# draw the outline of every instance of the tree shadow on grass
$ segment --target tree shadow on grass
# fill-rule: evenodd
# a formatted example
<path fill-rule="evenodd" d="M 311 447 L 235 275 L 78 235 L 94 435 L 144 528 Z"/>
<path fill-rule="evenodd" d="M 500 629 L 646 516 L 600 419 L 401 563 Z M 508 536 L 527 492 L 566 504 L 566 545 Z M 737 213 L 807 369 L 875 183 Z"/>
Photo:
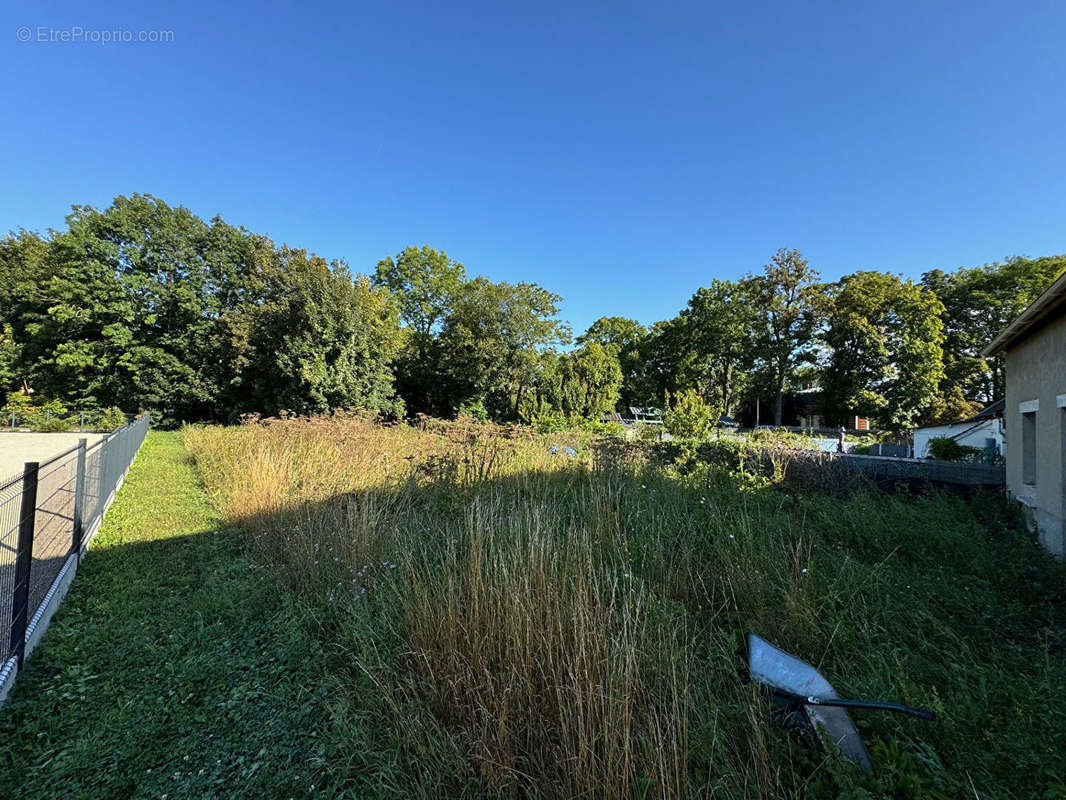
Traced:
<path fill-rule="evenodd" d="M 473 490 L 442 481 L 351 493 L 235 521 L 239 529 L 207 529 L 171 538 L 93 548 L 41 647 L 34 653 L 0 717 L 0 796 L 171 797 L 406 796 L 408 789 L 426 795 L 446 793 L 449 775 L 427 781 L 399 750 L 405 732 L 365 712 L 379 707 L 383 673 L 357 683 L 358 664 L 339 665 L 353 650 L 338 647 L 344 636 L 392 635 L 370 647 L 405 646 L 395 609 L 358 610 L 328 597 L 336 584 L 373 559 L 404 563 L 415 545 L 442 554 L 449 542 L 440 520 L 460 527 L 473 505 L 509 497 L 511 513 L 554 513 L 561 543 L 572 519 L 614 517 L 636 577 L 690 616 L 693 631 L 722 632 L 727 659 L 710 660 L 706 645 L 693 647 L 689 666 L 700 687 L 695 703 L 740 706 L 744 698 L 730 695 L 744 670 L 740 634 L 746 626 L 771 625 L 778 608 L 748 606 L 723 615 L 696 590 L 719 579 L 723 565 L 753 562 L 766 582 L 791 570 L 784 549 L 804 536 L 813 543 L 811 596 L 823 616 L 813 634 L 834 644 L 822 653 L 800 653 L 845 677 L 843 687 L 892 698 L 909 685 L 911 702 L 928 702 L 925 694 L 951 705 L 951 726 L 902 730 L 896 720 L 872 720 L 869 733 L 889 740 L 904 732 L 917 755 L 937 754 L 949 776 L 972 772 L 992 785 L 998 759 L 1011 772 L 1042 756 L 1036 740 L 1053 741 L 1060 729 L 1017 670 L 1041 656 L 1040 630 L 1066 631 L 1066 620 L 1048 617 L 1048 591 L 1061 593 L 1062 571 L 1037 559 L 1018 559 L 1019 570 L 1031 566 L 1047 585 L 1008 602 L 1008 581 L 985 574 L 981 536 L 965 544 L 967 525 L 998 529 L 998 512 L 969 513 L 957 498 L 930 498 L 901 522 L 910 498 L 881 516 L 865 497 L 850 499 L 788 497 L 771 489 L 683 486 L 659 473 L 602 476 L 604 497 L 588 492 L 588 476 L 579 468 L 547 477 L 531 472 L 482 481 Z M 981 674 L 979 698 L 949 648 L 930 647 L 927 620 L 978 599 L 984 606 L 984 633 L 950 612 L 936 627 L 938 640 L 972 635 L 969 667 Z M 709 714 L 693 711 L 693 773 L 708 774 L 731 747 L 719 713 Z M 389 530 L 373 552 L 326 554 L 356 531 Z M 1010 696 L 1025 718 L 1046 721 L 1026 736 L 1013 719 L 987 713 L 996 696 Z M 958 555 L 951 585 L 928 550 L 936 536 Z M 293 579 L 270 555 L 321 567 L 322 577 Z M 860 587 L 863 610 L 834 608 L 834 592 L 846 585 Z M 380 614 L 387 625 L 348 631 L 346 618 L 355 613 Z M 971 762 L 964 754 L 972 742 L 992 736 L 998 750 Z M 334 526 L 335 537 L 316 542 L 301 535 L 315 519 Z M 273 555 L 253 540 L 257 532 L 287 531 Z M 1011 620 L 1013 639 L 1006 651 L 997 620 Z M 331 686 L 348 669 L 346 695 L 337 696 Z M 394 536 L 400 517 L 408 531 Z"/>
<path fill-rule="evenodd" d="M 243 553 L 239 532 L 208 530 L 173 538 L 91 549 L 41 645 L 33 653 L 0 715 L 0 797 L 238 797 L 307 796 L 315 780 L 320 706 L 313 665 L 315 649 L 292 622 L 286 599 L 255 571 Z"/>
<path fill-rule="evenodd" d="M 562 548 L 578 519 L 591 527 L 608 518 L 604 555 L 664 602 L 681 608 L 695 642 L 685 657 L 695 683 L 691 740 L 701 742 L 689 766 L 696 775 L 718 771 L 741 731 L 720 728 L 745 707 L 743 630 L 772 631 L 835 679 L 841 691 L 933 706 L 950 723 L 927 726 L 887 716 L 861 718 L 866 734 L 890 749 L 906 741 L 904 760 L 891 768 L 965 792 L 967 773 L 989 790 L 1007 788 L 1019 767 L 1044 773 L 1046 742 L 1063 738 L 1061 712 L 1050 713 L 1039 699 L 1038 684 L 1066 689 L 1066 669 L 1051 663 L 1038 679 L 1028 671 L 1066 641 L 1066 570 L 1035 548 L 1002 498 L 856 492 L 848 498 L 738 486 L 731 478 L 700 487 L 655 471 L 593 475 L 578 467 L 549 474 L 530 471 L 465 485 L 449 478 L 353 492 L 237 521 L 251 538 L 267 532 L 274 540 L 255 544 L 268 573 L 315 609 L 322 646 L 345 655 L 350 707 L 380 708 L 380 687 L 391 679 L 388 662 L 373 661 L 374 679 L 362 680 L 369 666 L 353 662 L 354 642 L 381 635 L 366 652 L 404 648 L 402 611 L 363 600 L 361 570 L 380 562 L 402 564 L 397 593 L 406 581 L 425 581 L 444 569 L 449 548 L 477 527 L 478 509 L 496 509 L 486 537 L 518 537 L 523 515 L 540 515 Z M 1008 717 L 988 711 L 1008 695 L 1022 712 Z M 364 753 L 348 752 L 344 759 L 364 770 L 378 768 Z M 378 737 L 377 743 L 402 740 L 403 729 Z M 358 774 L 337 777 L 363 787 Z M 356 713 L 361 723 L 386 726 Z M 975 754 L 975 741 L 993 742 Z M 353 735 L 352 749 L 369 741 Z M 1041 786 L 1059 786 L 1051 776 Z M 1026 574 L 1033 586 L 1018 585 Z"/>

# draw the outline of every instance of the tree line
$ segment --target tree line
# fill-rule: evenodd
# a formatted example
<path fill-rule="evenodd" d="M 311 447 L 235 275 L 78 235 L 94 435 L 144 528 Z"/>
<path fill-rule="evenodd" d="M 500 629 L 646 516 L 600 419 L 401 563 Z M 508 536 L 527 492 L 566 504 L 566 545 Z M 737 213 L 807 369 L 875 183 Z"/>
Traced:
<path fill-rule="evenodd" d="M 500 420 L 591 419 L 632 406 L 660 406 L 691 392 L 728 417 L 755 401 L 767 404 L 764 421 L 786 422 L 786 397 L 796 387 L 819 386 L 819 412 L 832 425 L 858 413 L 891 430 L 965 416 L 1004 394 L 1002 359 L 982 360 L 980 350 L 1066 268 L 1066 256 L 1024 259 L 948 271 L 933 269 L 915 281 L 885 272 L 859 271 L 825 283 L 798 250 L 780 249 L 763 268 L 736 281 L 714 279 L 696 291 L 676 317 L 647 326 L 624 317 L 601 317 L 575 339 L 558 314 L 561 297 L 534 283 L 509 283 L 468 276 L 465 265 L 428 246 L 409 247 L 380 261 L 371 275 L 355 275 L 343 261 L 328 261 L 216 218 L 207 221 L 150 195 L 119 196 L 106 210 L 74 206 L 64 230 L 14 232 L 0 240 L 0 390 L 60 400 L 71 409 L 151 410 L 162 424 L 206 420 L 233 421 L 243 414 L 320 413 L 357 405 L 393 416 L 474 414 Z"/>

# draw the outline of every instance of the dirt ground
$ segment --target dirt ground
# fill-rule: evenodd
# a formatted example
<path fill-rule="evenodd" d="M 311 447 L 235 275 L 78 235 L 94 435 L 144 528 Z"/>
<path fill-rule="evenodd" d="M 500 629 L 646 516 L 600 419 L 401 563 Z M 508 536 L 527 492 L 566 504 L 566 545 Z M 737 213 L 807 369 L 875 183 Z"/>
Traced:
<path fill-rule="evenodd" d="M 0 436 L 0 484 L 6 483 L 9 478 L 21 473 L 24 463 L 28 461 L 43 461 L 75 446 L 80 438 L 86 438 L 89 446 L 105 435 L 98 433 L 40 433 L 2 432 Z"/>

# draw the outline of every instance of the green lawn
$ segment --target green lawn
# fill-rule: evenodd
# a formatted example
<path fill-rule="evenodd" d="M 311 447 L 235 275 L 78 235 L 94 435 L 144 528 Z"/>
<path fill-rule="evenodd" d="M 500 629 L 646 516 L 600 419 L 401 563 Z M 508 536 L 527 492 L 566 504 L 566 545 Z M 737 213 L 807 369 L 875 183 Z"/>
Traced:
<path fill-rule="evenodd" d="M 41 646 L 33 653 L 0 717 L 0 797 L 39 798 L 168 797 L 172 798 L 305 796 L 328 792 L 313 787 L 323 756 L 319 748 L 318 697 L 313 693 L 315 657 L 278 592 L 254 570 L 241 551 L 238 533 L 223 528 L 176 433 L 152 432 L 148 438 Z"/>
<path fill-rule="evenodd" d="M 453 425 L 439 433 L 342 418 L 234 428 L 151 433 L 56 618 L 0 714 L 0 798 L 593 797 L 849 798 L 1065 798 L 1066 718 L 1058 701 L 1066 691 L 1066 570 L 1040 551 L 1002 497 L 783 491 L 752 474 L 681 455 L 667 463 L 561 459 L 544 438 L 510 439 Z M 884 714 L 855 714 L 878 767 L 874 777 L 802 746 L 771 720 L 767 700 L 745 681 L 743 631 L 756 630 L 819 665 L 841 690 L 928 706 L 939 715 L 931 724 Z M 207 501 L 201 473 L 230 523 Z"/>

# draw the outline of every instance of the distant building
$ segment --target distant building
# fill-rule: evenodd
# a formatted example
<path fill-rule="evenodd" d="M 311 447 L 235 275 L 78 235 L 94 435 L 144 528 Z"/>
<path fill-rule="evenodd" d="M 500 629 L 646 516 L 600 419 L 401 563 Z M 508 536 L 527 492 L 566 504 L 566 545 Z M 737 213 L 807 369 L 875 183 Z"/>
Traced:
<path fill-rule="evenodd" d="M 821 409 L 822 389 L 817 386 L 811 386 L 794 392 L 799 427 L 819 429 L 833 427 L 826 425 Z M 871 428 L 868 418 L 852 414 L 847 417 L 844 422 L 844 427 L 851 430 L 862 431 L 867 431 Z"/>
<path fill-rule="evenodd" d="M 1004 420 L 1010 439 L 1006 449 L 1007 491 L 1022 504 L 1030 522 L 1037 530 L 1041 542 L 1057 557 L 1066 557 L 1063 523 L 1066 516 L 1066 357 L 1066 277 L 1064 273 L 986 348 L 983 355 L 990 357 L 1002 352 L 1006 353 L 1006 388 Z"/>
<path fill-rule="evenodd" d="M 986 450 L 993 447 L 998 455 L 1004 455 L 1005 443 L 1005 432 L 1003 422 L 1004 401 L 1000 400 L 973 416 L 956 422 L 919 428 L 913 433 L 913 454 L 915 458 L 929 457 L 928 444 L 932 438 L 951 438 L 963 446 Z"/>

